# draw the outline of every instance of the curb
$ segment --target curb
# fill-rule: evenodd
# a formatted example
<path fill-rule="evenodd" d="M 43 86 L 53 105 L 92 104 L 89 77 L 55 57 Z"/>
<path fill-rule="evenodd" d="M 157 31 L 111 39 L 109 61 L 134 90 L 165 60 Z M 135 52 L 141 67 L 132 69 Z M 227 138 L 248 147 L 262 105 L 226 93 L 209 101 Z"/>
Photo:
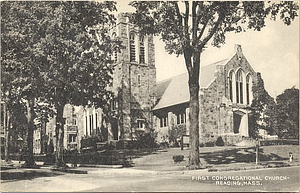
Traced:
<path fill-rule="evenodd" d="M 79 167 L 84 167 L 99 168 L 115 168 L 115 169 L 119 168 L 123 168 L 123 166 L 121 165 L 101 165 L 87 164 L 79 164 L 78 163 Z"/>
<path fill-rule="evenodd" d="M 232 171 L 249 170 L 258 169 L 271 168 L 275 168 L 288 167 L 299 166 L 299 162 L 298 164 L 291 164 L 293 165 L 287 164 L 270 164 L 253 166 L 237 167 L 221 168 L 210 168 L 209 167 L 208 172 L 215 172 Z"/>
<path fill-rule="evenodd" d="M 80 174 L 88 174 L 88 172 L 86 171 L 74 169 L 68 169 L 54 168 L 49 169 L 52 171 L 65 172 L 65 173 Z"/>
<path fill-rule="evenodd" d="M 111 176 L 116 175 L 126 175 L 130 176 L 135 175 L 162 175 L 179 174 L 187 174 L 191 172 L 187 171 L 157 171 L 141 170 L 123 171 L 114 170 L 112 171 L 88 171 L 88 174 L 92 174 L 109 175 Z"/>

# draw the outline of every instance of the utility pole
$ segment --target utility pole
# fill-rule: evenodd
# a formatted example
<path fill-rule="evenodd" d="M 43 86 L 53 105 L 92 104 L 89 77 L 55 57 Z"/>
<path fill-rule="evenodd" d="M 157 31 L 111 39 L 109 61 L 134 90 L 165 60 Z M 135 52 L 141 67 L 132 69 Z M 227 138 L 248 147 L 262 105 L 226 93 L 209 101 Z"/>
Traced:
<path fill-rule="evenodd" d="M 260 143 L 259 145 L 259 140 L 260 139 L 256 138 L 256 165 L 258 165 L 259 161 L 259 147 Z"/>

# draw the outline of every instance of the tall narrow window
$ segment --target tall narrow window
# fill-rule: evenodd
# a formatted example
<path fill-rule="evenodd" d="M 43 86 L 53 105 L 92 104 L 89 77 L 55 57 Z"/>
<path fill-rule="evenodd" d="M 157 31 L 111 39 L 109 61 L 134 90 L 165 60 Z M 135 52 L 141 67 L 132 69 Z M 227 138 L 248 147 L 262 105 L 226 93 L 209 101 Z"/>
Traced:
<path fill-rule="evenodd" d="M 118 103 L 117 99 L 113 99 L 111 102 L 111 110 L 114 111 L 118 110 Z"/>
<path fill-rule="evenodd" d="M 139 54 L 139 63 L 145 64 L 145 52 L 144 41 L 144 37 L 141 35 L 140 34 L 139 41 L 139 51 L 140 49 Z"/>
<path fill-rule="evenodd" d="M 93 117 L 94 116 L 90 115 L 90 135 L 92 135 L 93 123 Z"/>
<path fill-rule="evenodd" d="M 76 141 L 76 139 L 77 135 L 75 134 L 69 134 L 69 143 L 75 143 Z"/>
<path fill-rule="evenodd" d="M 114 62 L 117 62 L 118 58 L 117 51 L 114 51 Z"/>
<path fill-rule="evenodd" d="M 237 80 L 236 83 L 236 103 L 239 103 L 239 84 Z"/>
<path fill-rule="evenodd" d="M 236 91 L 237 99 L 237 103 L 241 103 L 242 105 L 243 101 L 243 79 L 242 72 L 240 69 L 237 73 L 236 82 Z"/>
<path fill-rule="evenodd" d="M 177 117 L 177 124 L 182 124 L 186 123 L 186 117 L 185 113 L 181 113 L 183 114 L 178 114 Z"/>
<path fill-rule="evenodd" d="M 232 103 L 233 101 L 233 72 L 231 71 L 229 75 L 229 97 Z"/>
<path fill-rule="evenodd" d="M 76 126 L 77 124 L 77 119 L 76 114 L 71 115 L 73 116 L 72 123 L 72 125 Z"/>
<path fill-rule="evenodd" d="M 118 57 L 117 52 L 118 51 L 114 51 L 113 54 L 113 61 L 116 62 L 117 62 Z M 116 39 L 116 35 L 117 36 L 115 32 L 113 32 L 112 37 L 112 39 Z"/>
<path fill-rule="evenodd" d="M 98 132 L 98 111 L 95 115 L 95 119 L 96 131 L 96 135 Z"/>
<path fill-rule="evenodd" d="M 166 127 L 167 125 L 167 117 L 162 117 L 160 120 L 160 127 Z"/>
<path fill-rule="evenodd" d="M 137 120 L 137 128 L 141 129 L 144 128 L 144 120 Z"/>
<path fill-rule="evenodd" d="M 87 116 L 85 117 L 86 121 L 86 135 L 88 135 L 88 117 Z"/>
<path fill-rule="evenodd" d="M 141 85 L 141 75 L 138 75 L 137 77 L 137 81 L 139 86 Z"/>
<path fill-rule="evenodd" d="M 136 34 L 132 33 L 130 35 L 130 62 L 135 61 L 136 59 L 135 43 L 135 35 Z"/>
<path fill-rule="evenodd" d="M 250 75 L 247 75 L 246 80 L 246 91 L 247 105 L 251 104 L 250 103 L 250 85 L 249 87 L 250 83 Z"/>

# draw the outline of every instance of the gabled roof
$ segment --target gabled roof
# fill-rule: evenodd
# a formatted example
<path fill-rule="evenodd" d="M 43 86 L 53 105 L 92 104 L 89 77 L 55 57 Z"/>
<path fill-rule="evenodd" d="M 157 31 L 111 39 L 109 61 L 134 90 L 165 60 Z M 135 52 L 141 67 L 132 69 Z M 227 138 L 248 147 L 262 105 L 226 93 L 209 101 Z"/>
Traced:
<path fill-rule="evenodd" d="M 156 90 L 157 94 L 156 95 L 157 99 L 161 99 L 162 96 L 169 85 L 172 79 L 170 79 L 172 78 L 161 81 L 157 83 Z"/>
<path fill-rule="evenodd" d="M 153 110 L 156 110 L 167 107 L 188 102 L 189 102 L 190 97 L 189 93 L 188 80 L 188 75 L 189 74 L 185 73 L 174 77 L 157 83 L 157 98 L 160 99 L 158 103 L 154 108 Z M 200 71 L 200 88 L 206 88 L 212 83 L 215 78 L 214 74 L 218 65 L 225 65 L 227 60 L 227 59 L 205 66 L 202 67 Z"/>

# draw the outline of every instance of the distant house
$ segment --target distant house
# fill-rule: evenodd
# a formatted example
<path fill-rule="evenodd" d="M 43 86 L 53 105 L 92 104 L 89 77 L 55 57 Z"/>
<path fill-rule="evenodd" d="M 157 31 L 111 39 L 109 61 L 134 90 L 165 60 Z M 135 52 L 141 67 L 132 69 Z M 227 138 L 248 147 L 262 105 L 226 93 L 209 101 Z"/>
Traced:
<path fill-rule="evenodd" d="M 257 74 L 253 69 L 243 54 L 242 49 L 240 45 L 236 45 L 234 54 L 229 58 L 209 65 L 205 65 L 201 68 L 200 77 L 200 116 L 199 120 L 200 128 L 200 142 L 205 142 L 215 141 L 220 135 L 227 144 L 234 144 L 241 140 L 243 136 L 248 138 L 249 134 L 248 119 L 250 105 L 253 98 L 252 86 L 257 83 Z M 158 141 L 164 140 L 169 137 L 169 130 L 178 125 L 186 126 L 186 134 L 189 134 L 189 99 L 188 74 L 186 73 L 157 83 L 157 94 L 158 102 L 153 109 L 155 130 L 158 132 Z"/>

